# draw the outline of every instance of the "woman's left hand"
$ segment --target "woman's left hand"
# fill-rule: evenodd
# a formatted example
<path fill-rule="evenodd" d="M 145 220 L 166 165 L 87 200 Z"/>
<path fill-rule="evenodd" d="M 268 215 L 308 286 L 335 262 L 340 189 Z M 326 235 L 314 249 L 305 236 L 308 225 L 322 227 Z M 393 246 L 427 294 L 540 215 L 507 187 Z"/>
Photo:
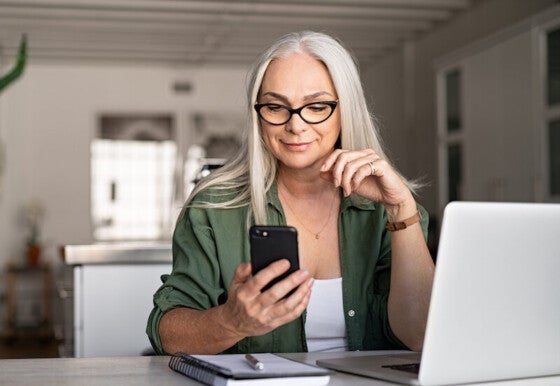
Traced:
<path fill-rule="evenodd" d="M 342 188 L 345 196 L 356 193 L 372 201 L 378 202 L 390 207 L 399 207 L 413 199 L 412 194 L 402 179 L 386 160 L 379 157 L 373 149 L 358 150 L 348 150 L 336 149 L 327 158 L 321 168 L 321 176 Z"/>

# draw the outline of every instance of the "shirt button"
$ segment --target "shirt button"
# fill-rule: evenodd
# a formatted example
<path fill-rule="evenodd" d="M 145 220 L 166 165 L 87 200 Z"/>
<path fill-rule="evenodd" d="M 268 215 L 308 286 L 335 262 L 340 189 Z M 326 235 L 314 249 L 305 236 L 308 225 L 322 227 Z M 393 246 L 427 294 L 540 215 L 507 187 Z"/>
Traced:
<path fill-rule="evenodd" d="M 355 315 L 355 311 L 353 310 L 349 310 L 348 312 L 348 316 L 350 317 L 354 317 Z"/>

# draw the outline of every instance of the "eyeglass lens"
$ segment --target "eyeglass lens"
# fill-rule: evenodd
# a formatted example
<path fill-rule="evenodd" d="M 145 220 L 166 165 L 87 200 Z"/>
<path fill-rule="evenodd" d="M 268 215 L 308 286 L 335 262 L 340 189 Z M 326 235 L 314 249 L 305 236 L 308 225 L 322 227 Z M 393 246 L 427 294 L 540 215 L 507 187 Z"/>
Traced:
<path fill-rule="evenodd" d="M 267 104 L 261 105 L 258 111 L 260 116 L 266 121 L 272 124 L 283 124 L 289 121 L 293 113 L 299 114 L 304 121 L 308 123 L 319 123 L 324 121 L 330 117 L 336 105 L 331 103 L 318 102 L 302 106 L 301 108 L 292 110 L 285 106 L 276 104 Z"/>

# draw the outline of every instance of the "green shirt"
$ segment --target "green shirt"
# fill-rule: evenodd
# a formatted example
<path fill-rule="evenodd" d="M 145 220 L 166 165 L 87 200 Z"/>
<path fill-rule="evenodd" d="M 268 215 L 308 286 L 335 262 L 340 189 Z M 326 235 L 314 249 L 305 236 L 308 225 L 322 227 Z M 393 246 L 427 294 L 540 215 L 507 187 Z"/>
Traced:
<path fill-rule="evenodd" d="M 205 310 L 225 303 L 228 289 L 236 268 L 242 262 L 250 261 L 250 247 L 246 219 L 248 207 L 227 209 L 189 208 L 176 226 L 172 242 L 173 260 L 172 274 L 162 276 L 162 285 L 153 296 L 154 306 L 148 320 L 147 333 L 157 354 L 164 354 L 158 332 L 160 319 L 165 312 L 178 307 L 186 307 L 198 310 Z M 339 240 L 342 277 L 343 299 L 348 346 L 349 350 L 371 350 L 405 348 L 391 330 L 388 319 L 387 307 L 390 279 L 391 253 L 390 234 L 385 228 L 386 214 L 383 205 L 351 196 L 343 198 L 339 214 Z M 304 326 L 305 315 L 264 335 L 245 338 L 224 352 L 230 353 L 269 352 L 298 352 L 307 351 Z M 267 196 L 267 212 L 269 225 L 285 225 L 287 222 L 274 184 Z M 194 201 L 217 202 L 225 198 L 201 192 Z M 425 237 L 427 237 L 428 216 L 425 210 L 419 206 L 422 216 L 421 224 Z"/>

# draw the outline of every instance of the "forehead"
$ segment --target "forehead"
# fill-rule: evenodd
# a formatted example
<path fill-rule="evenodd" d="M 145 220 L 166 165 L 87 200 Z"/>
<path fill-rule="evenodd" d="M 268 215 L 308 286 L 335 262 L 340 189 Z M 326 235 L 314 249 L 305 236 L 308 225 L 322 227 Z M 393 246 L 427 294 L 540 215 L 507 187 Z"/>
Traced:
<path fill-rule="evenodd" d="M 335 89 L 329 72 L 324 63 L 317 59 L 306 53 L 294 53 L 285 57 L 277 58 L 271 61 L 264 75 L 261 87 L 261 93 L 270 91 L 290 97 L 306 95 L 320 91 L 326 91 L 335 96 Z"/>

